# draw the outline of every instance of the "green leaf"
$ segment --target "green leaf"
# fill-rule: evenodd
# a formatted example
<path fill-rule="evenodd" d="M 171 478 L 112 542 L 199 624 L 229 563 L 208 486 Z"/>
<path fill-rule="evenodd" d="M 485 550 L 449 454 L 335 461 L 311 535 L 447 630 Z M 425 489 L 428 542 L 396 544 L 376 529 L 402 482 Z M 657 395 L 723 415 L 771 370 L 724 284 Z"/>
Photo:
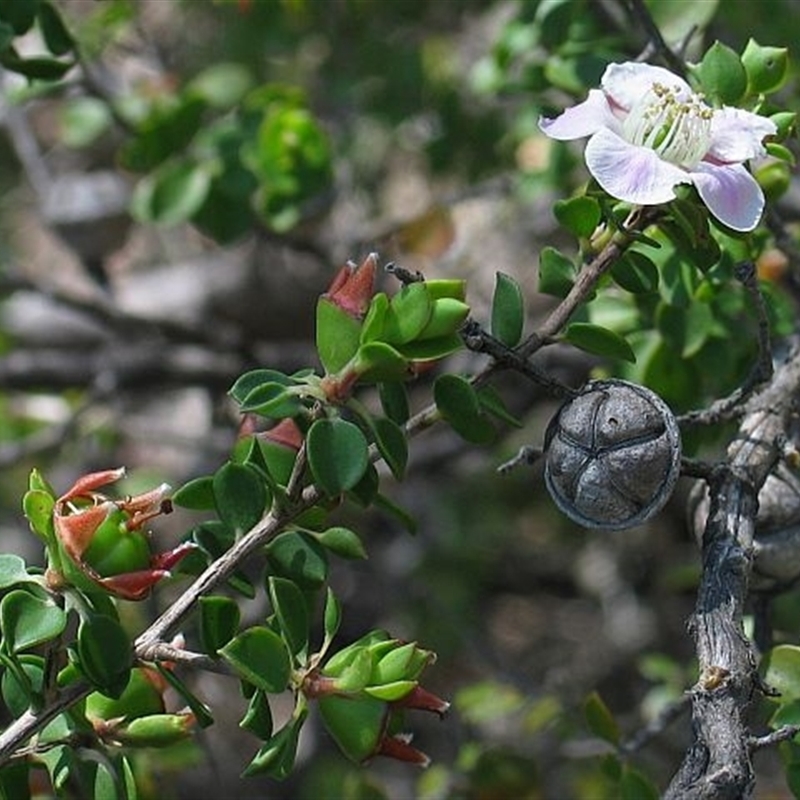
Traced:
<path fill-rule="evenodd" d="M 269 693 L 280 693 L 287 689 L 291 672 L 291 663 L 289 653 L 283 639 L 273 631 L 263 626 L 256 626 L 243 631 L 220 650 L 220 654 L 232 667 L 241 678 L 257 688 Z"/>
<path fill-rule="evenodd" d="M 257 524 L 264 514 L 268 496 L 264 479 L 252 468 L 244 465 L 228 462 L 218 469 L 213 478 L 213 488 L 216 507 L 222 521 L 239 535 L 249 530 Z"/>
<path fill-rule="evenodd" d="M 38 21 L 46 46 L 51 53 L 58 56 L 66 54 L 74 48 L 75 43 L 58 10 L 49 2 L 42 2 L 38 9 Z"/>
<path fill-rule="evenodd" d="M 754 94 L 774 92 L 782 86 L 788 74 L 789 64 L 788 52 L 787 48 L 783 48 L 759 45 L 752 37 L 748 42 L 742 55 L 742 61 L 747 77 L 749 93 Z"/>
<path fill-rule="evenodd" d="M 707 50 L 697 68 L 698 75 L 705 93 L 718 104 L 733 105 L 737 103 L 746 92 L 748 85 L 748 77 L 742 62 L 737 53 L 727 46 L 716 40 L 713 45 Z"/>
<path fill-rule="evenodd" d="M 213 657 L 235 636 L 240 624 L 240 612 L 238 604 L 232 599 L 221 595 L 202 596 L 199 601 L 199 629 L 201 645 L 204 652 Z"/>
<path fill-rule="evenodd" d="M 522 428 L 522 422 L 516 417 L 509 412 L 499 392 L 491 385 L 485 384 L 477 389 L 477 394 L 480 406 L 485 411 L 491 414 L 498 419 L 514 427 L 518 428 Z"/>
<path fill-rule="evenodd" d="M 495 429 L 483 413 L 477 392 L 467 379 L 451 374 L 445 374 L 438 377 L 434 384 L 434 400 L 438 410 L 442 416 L 462 438 L 476 444 L 487 444 L 495 438 Z"/>
<path fill-rule="evenodd" d="M 563 335 L 564 340 L 587 352 L 606 357 L 624 360 L 632 363 L 636 361 L 634 352 L 626 340 L 618 334 L 608 329 L 589 323 L 572 323 L 567 328 Z"/>
<path fill-rule="evenodd" d="M 34 24 L 41 0 L 3 0 L 0 4 L 0 18 L 6 22 L 13 28 L 16 35 L 21 35 L 27 32 Z"/>
<path fill-rule="evenodd" d="M 39 585 L 35 578 L 28 573 L 25 561 L 20 557 L 14 554 L 6 553 L 0 555 L 0 589 L 4 589 L 16 584 L 31 583 Z"/>
<path fill-rule="evenodd" d="M 1 688 L 3 701 L 11 715 L 17 718 L 30 708 L 35 709 L 41 704 L 45 662 L 43 657 L 33 654 L 23 654 L 18 657 L 3 659 L 2 681 Z"/>
<path fill-rule="evenodd" d="M 610 272 L 615 282 L 625 290 L 634 294 L 645 294 L 657 291 L 659 280 L 658 268 L 653 261 L 641 252 L 630 250 L 612 265 Z"/>
<path fill-rule="evenodd" d="M 800 699 L 800 646 L 786 644 L 774 647 L 765 655 L 761 663 L 760 670 L 766 685 L 780 693 L 780 703 L 786 703 Z"/>
<path fill-rule="evenodd" d="M 559 200 L 554 203 L 553 211 L 556 218 L 562 226 L 579 238 L 589 238 L 600 223 L 602 213 L 600 203 L 593 197 L 582 195 L 571 198 Z"/>
<path fill-rule="evenodd" d="M 323 617 L 325 641 L 330 642 L 336 634 L 340 626 L 342 617 L 341 606 L 332 589 L 328 587 L 326 593 L 326 598 Z"/>
<path fill-rule="evenodd" d="M 131 641 L 118 620 L 104 615 L 90 615 L 83 619 L 79 627 L 76 648 L 81 671 L 88 681 L 103 694 L 113 698 L 119 697 L 127 685 L 133 661 L 133 651 Z"/>
<path fill-rule="evenodd" d="M 660 796 L 659 792 L 650 780 L 637 770 L 625 764 L 620 781 L 620 800 L 657 800 Z"/>
<path fill-rule="evenodd" d="M 593 734 L 615 746 L 619 743 L 620 734 L 616 721 L 610 711 L 597 692 L 591 692 L 584 702 L 583 711 L 587 726 Z"/>
<path fill-rule="evenodd" d="M 279 419 L 296 416 L 303 407 L 299 397 L 285 383 L 269 382 L 260 385 L 247 394 L 241 405 L 241 411 L 254 413 L 274 419 Z"/>
<path fill-rule="evenodd" d="M 320 361 L 327 374 L 336 374 L 351 360 L 358 350 L 361 333 L 361 323 L 325 296 L 321 296 L 317 303 L 316 318 L 316 349 Z"/>
<path fill-rule="evenodd" d="M 63 77 L 74 65 L 73 61 L 65 62 L 43 57 L 20 58 L 12 49 L 0 53 L 0 64 L 9 70 L 20 74 L 31 80 L 55 81 Z"/>
<path fill-rule="evenodd" d="M 195 717 L 199 726 L 205 728 L 213 724 L 214 720 L 209 710 L 194 694 L 185 684 L 172 669 L 168 669 L 157 661 L 155 665 L 159 673 L 178 695 L 182 702 L 186 704 Z"/>
<path fill-rule="evenodd" d="M 286 531 L 275 538 L 267 547 L 268 562 L 273 572 L 298 584 L 301 589 L 315 590 L 323 586 L 328 574 L 328 561 L 325 549 L 312 535 L 298 531 Z"/>
<path fill-rule="evenodd" d="M 202 476 L 189 481 L 178 489 L 172 497 L 173 504 L 184 508 L 194 510 L 215 510 L 214 485 L 214 476 Z"/>
<path fill-rule="evenodd" d="M 365 436 L 356 425 L 341 419 L 322 419 L 314 422 L 309 429 L 306 439 L 307 455 L 312 475 L 317 486 L 330 496 L 335 496 L 354 487 L 363 476 L 369 463 L 368 445 Z"/>
<path fill-rule="evenodd" d="M 278 621 L 281 634 L 291 654 L 298 655 L 305 651 L 308 643 L 309 629 L 309 616 L 306 601 L 301 591 L 294 582 L 284 578 L 269 576 L 268 581 L 268 591 L 272 607 Z"/>
<path fill-rule="evenodd" d="M 273 730 L 273 719 L 267 695 L 262 690 L 256 690 L 250 699 L 247 710 L 239 725 L 242 729 L 246 730 L 261 739 L 266 740 L 272 736 Z"/>
<path fill-rule="evenodd" d="M 397 345 L 405 344 L 417 338 L 430 320 L 433 309 L 433 302 L 423 281 L 404 286 L 397 294 L 392 297 L 384 323 L 383 337 L 386 342 Z"/>
<path fill-rule="evenodd" d="M 406 696 L 417 686 L 417 682 L 412 680 L 399 680 L 394 682 L 377 686 L 371 686 L 365 687 L 364 692 L 370 696 L 388 702 L 394 702 L 399 700 Z"/>
<path fill-rule="evenodd" d="M 438 360 L 461 350 L 464 346 L 461 337 L 456 333 L 446 335 L 432 339 L 416 340 L 396 347 L 399 353 L 406 358 L 421 362 Z"/>
<path fill-rule="evenodd" d="M 77 97 L 68 101 L 63 108 L 59 116 L 59 123 L 61 139 L 66 146 L 74 148 L 82 148 L 91 144 L 103 133 L 108 129 L 112 122 L 113 118 L 107 104 L 97 98 L 87 97 Z"/>
<path fill-rule="evenodd" d="M 338 526 L 332 527 L 317 535 L 317 540 L 327 549 L 339 556 L 348 559 L 367 559 L 367 553 L 358 535 L 348 528 Z"/>
<path fill-rule="evenodd" d="M 403 480 L 408 459 L 408 445 L 405 433 L 402 428 L 390 419 L 383 417 L 372 419 L 372 427 L 376 445 L 381 455 L 394 476 L 398 480 Z"/>
<path fill-rule="evenodd" d="M 400 354 L 396 348 L 386 343 L 378 341 L 369 341 L 359 347 L 355 367 L 364 382 L 381 382 L 402 380 L 410 374 L 411 365 L 406 357 Z"/>
<path fill-rule="evenodd" d="M 264 384 L 278 383 L 284 386 L 293 385 L 294 381 L 290 377 L 279 371 L 270 369 L 259 368 L 244 373 L 237 379 L 227 393 L 241 406 L 252 392 Z"/>
<path fill-rule="evenodd" d="M 44 490 L 38 489 L 31 489 L 23 496 L 23 513 L 28 520 L 32 530 L 47 542 L 51 541 L 54 537 L 53 514 L 55 503 L 53 496 Z"/>
<path fill-rule="evenodd" d="M 404 385 L 398 381 L 386 381 L 378 383 L 378 392 L 381 406 L 385 415 L 399 425 L 404 425 L 410 417 L 410 408 L 408 398 L 408 394 Z"/>
<path fill-rule="evenodd" d="M 521 339 L 524 322 L 524 302 L 520 286 L 513 278 L 499 271 L 496 275 L 495 289 L 493 295 L 491 325 L 492 334 L 501 342 L 508 347 L 515 347 Z"/>
<path fill-rule="evenodd" d="M 299 734 L 308 711 L 302 713 L 294 715 L 285 726 L 267 741 L 263 745 L 243 772 L 243 777 L 249 777 L 259 774 L 265 774 L 276 780 L 284 780 L 291 772 L 295 762 Z"/>
<path fill-rule="evenodd" d="M 203 98 L 209 107 L 223 110 L 234 107 L 245 95 L 252 85 L 253 79 L 248 69 L 241 64 L 230 62 L 219 62 L 213 64 L 196 75 L 187 86 L 187 90 Z"/>
<path fill-rule="evenodd" d="M 211 185 L 212 175 L 208 165 L 184 160 L 166 162 L 156 170 L 138 183 L 131 201 L 131 208 L 135 218 L 140 222 L 153 223 L 169 226 L 188 221 L 202 206 L 206 199 Z"/>
<path fill-rule="evenodd" d="M 795 798 L 800 798 L 800 762 L 795 761 L 786 765 L 785 770 L 787 785 Z"/>
<path fill-rule="evenodd" d="M 66 627 L 66 613 L 51 601 L 42 599 L 26 591 L 19 589 L 7 593 L 0 602 L 0 625 L 2 629 L 2 646 L 8 653 L 18 653 L 58 637 Z"/>
<path fill-rule="evenodd" d="M 540 253 L 539 268 L 539 290 L 543 293 L 563 298 L 570 292 L 576 276 L 576 270 L 573 261 L 552 247 L 544 247 Z"/>

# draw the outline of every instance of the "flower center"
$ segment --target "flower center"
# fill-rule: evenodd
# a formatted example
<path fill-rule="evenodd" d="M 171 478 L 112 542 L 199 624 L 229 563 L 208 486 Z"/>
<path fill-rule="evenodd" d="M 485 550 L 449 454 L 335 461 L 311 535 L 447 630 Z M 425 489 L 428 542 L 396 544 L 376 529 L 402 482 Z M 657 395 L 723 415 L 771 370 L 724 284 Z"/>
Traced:
<path fill-rule="evenodd" d="M 643 98 L 632 109 L 623 123 L 623 134 L 630 143 L 655 150 L 664 160 L 687 169 L 695 166 L 708 151 L 711 141 L 711 123 L 713 116 L 713 109 L 704 103 L 701 95 L 692 93 L 687 97 L 679 97 L 679 89 L 655 82 Z"/>

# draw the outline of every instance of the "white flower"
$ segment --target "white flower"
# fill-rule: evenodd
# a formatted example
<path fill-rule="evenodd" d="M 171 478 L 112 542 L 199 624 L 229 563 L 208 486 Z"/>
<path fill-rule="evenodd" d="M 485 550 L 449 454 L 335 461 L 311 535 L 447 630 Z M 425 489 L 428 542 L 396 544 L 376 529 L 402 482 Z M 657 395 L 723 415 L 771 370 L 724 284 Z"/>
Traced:
<path fill-rule="evenodd" d="M 679 184 L 693 184 L 708 209 L 720 222 L 737 231 L 750 231 L 758 225 L 764 206 L 764 196 L 758 184 L 742 163 L 749 159 L 764 155 L 763 138 L 778 131 L 772 121 L 753 113 L 729 107 L 712 108 L 681 78 L 663 68 L 644 64 L 628 62 L 608 65 L 601 79 L 601 88 L 590 90 L 587 99 L 553 119 L 540 119 L 539 126 L 548 137 L 560 140 L 571 140 L 590 136 L 584 155 L 589 172 L 610 196 L 639 205 L 655 205 L 675 199 L 674 187 Z"/>

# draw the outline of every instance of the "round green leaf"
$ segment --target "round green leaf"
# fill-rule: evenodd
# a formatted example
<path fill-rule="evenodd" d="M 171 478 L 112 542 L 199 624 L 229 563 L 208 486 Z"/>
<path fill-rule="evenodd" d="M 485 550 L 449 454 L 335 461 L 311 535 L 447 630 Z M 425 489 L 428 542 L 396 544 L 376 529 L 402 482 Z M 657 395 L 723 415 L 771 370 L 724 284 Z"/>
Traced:
<path fill-rule="evenodd" d="M 202 476 L 188 481 L 173 494 L 172 500 L 175 505 L 192 510 L 211 510 L 215 508 L 214 489 L 214 476 Z"/>
<path fill-rule="evenodd" d="M 0 602 L 0 626 L 2 626 L 2 641 L 4 649 L 12 653 L 17 653 L 51 640 L 60 635 L 66 626 L 66 614 L 62 609 L 50 601 L 37 597 L 26 591 L 19 589 L 7 593 Z"/>
<path fill-rule="evenodd" d="M 616 333 L 600 326 L 588 323 L 571 323 L 563 334 L 564 340 L 587 352 L 606 357 L 624 360 L 632 363 L 637 360 L 631 347 L 623 337 Z"/>
<path fill-rule="evenodd" d="M 281 634 L 291 654 L 296 655 L 304 651 L 308 643 L 309 629 L 309 617 L 307 604 L 301 591 L 295 583 L 285 578 L 270 576 L 268 580 L 268 591 L 272 607 L 278 621 Z"/>
<path fill-rule="evenodd" d="M 404 286 L 391 300 L 384 324 L 384 330 L 383 335 L 386 341 L 392 344 L 405 344 L 415 339 L 424 329 L 431 317 L 433 309 L 433 301 L 423 281 Z"/>
<path fill-rule="evenodd" d="M 410 416 L 410 409 L 407 391 L 403 383 L 396 381 L 386 381 L 378 383 L 378 393 L 382 409 L 386 416 L 397 424 L 402 425 L 406 423 Z"/>
<path fill-rule="evenodd" d="M 465 379 L 457 375 L 443 374 L 434 382 L 434 401 L 443 418 L 449 423 L 458 434 L 468 441 L 478 444 L 486 444 L 494 438 L 495 430 L 482 411 L 479 398 L 473 386 Z"/>
<path fill-rule="evenodd" d="M 213 657 L 236 635 L 240 621 L 240 612 L 238 604 L 232 599 L 224 596 L 215 595 L 200 597 L 199 606 L 199 627 L 200 639 L 204 652 Z"/>
<path fill-rule="evenodd" d="M 599 203 L 595 198 L 584 195 L 556 201 L 553 207 L 553 211 L 556 218 L 562 226 L 579 238 L 589 238 L 600 223 L 601 215 L 601 208 Z"/>
<path fill-rule="evenodd" d="M 25 561 L 20 557 L 14 554 L 0 554 L 0 588 L 6 588 L 12 585 L 24 583 L 38 583 L 33 576 L 28 573 Z"/>
<path fill-rule="evenodd" d="M 285 384 L 277 382 L 271 382 L 262 384 L 254 389 L 246 396 L 241 405 L 242 412 L 250 412 L 275 419 L 281 419 L 287 417 L 295 416 L 301 409 L 301 403 L 299 397 L 288 388 Z"/>
<path fill-rule="evenodd" d="M 760 669 L 766 685 L 780 693 L 780 702 L 787 703 L 800 698 L 800 647 L 795 645 L 779 645 L 768 652 L 764 657 Z"/>
<path fill-rule="evenodd" d="M 317 536 L 318 541 L 326 548 L 337 555 L 344 558 L 351 559 L 367 559 L 367 554 L 363 544 L 357 534 L 348 528 L 338 526 L 329 528 Z"/>
<path fill-rule="evenodd" d="M 573 261 L 552 247 L 544 247 L 540 253 L 539 268 L 539 290 L 543 293 L 562 298 L 568 294 L 572 287 L 576 274 L 576 269 Z"/>
<path fill-rule="evenodd" d="M 42 35 L 49 51 L 54 55 L 64 55 L 73 49 L 75 43 L 60 14 L 50 2 L 39 3 L 38 10 L 38 20 Z"/>
<path fill-rule="evenodd" d="M 211 108 L 225 109 L 230 108 L 239 102 L 252 85 L 252 77 L 246 67 L 238 63 L 226 62 L 220 62 L 211 65 L 194 77 L 188 85 L 187 89 L 199 95 Z"/>
<path fill-rule="evenodd" d="M 262 690 L 257 690 L 250 699 L 247 711 L 238 725 L 243 729 L 248 731 L 260 739 L 265 740 L 269 739 L 272 735 L 273 731 L 273 719 L 267 695 Z"/>
<path fill-rule="evenodd" d="M 770 93 L 780 88 L 785 81 L 788 73 L 789 62 L 787 49 L 760 45 L 751 38 L 746 46 L 741 59 L 747 74 L 748 90 L 752 93 Z"/>
<path fill-rule="evenodd" d="M 328 570 L 328 561 L 325 549 L 313 536 L 299 531 L 288 531 L 276 537 L 267 547 L 267 558 L 273 572 L 296 583 L 303 589 L 317 589 L 327 580 Z"/>
<path fill-rule="evenodd" d="M 288 687 L 291 670 L 290 656 L 283 639 L 269 628 L 258 626 L 243 631 L 220 650 L 220 654 L 233 668 L 240 677 L 257 688 L 269 693 L 280 693 Z"/>
<path fill-rule="evenodd" d="M 241 405 L 252 392 L 262 385 L 276 383 L 286 386 L 290 386 L 294 384 L 293 379 L 283 373 L 276 370 L 260 368 L 260 369 L 251 370 L 241 375 L 235 382 L 228 393 L 234 399 Z"/>
<path fill-rule="evenodd" d="M 363 476 L 369 463 L 368 445 L 365 436 L 356 425 L 341 419 L 324 419 L 315 421 L 309 429 L 306 440 L 308 461 L 315 482 L 327 495 L 335 496 L 354 487 Z"/>
<path fill-rule="evenodd" d="M 706 94 L 714 100 L 721 104 L 734 104 L 741 99 L 747 89 L 748 81 L 747 73 L 737 53 L 727 46 L 717 41 L 707 50 L 697 69 L 701 84 Z"/>
<path fill-rule="evenodd" d="M 399 353 L 395 347 L 380 341 L 369 341 L 359 346 L 356 367 L 363 382 L 390 381 L 398 381 L 408 376 L 411 366 L 408 359 Z"/>
<path fill-rule="evenodd" d="M 133 661 L 133 652 L 131 642 L 118 620 L 104 615 L 92 615 L 85 618 L 79 626 L 76 648 L 81 671 L 90 683 L 101 692 L 110 697 L 119 697 L 127 685 Z"/>
<path fill-rule="evenodd" d="M 322 296 L 317 303 L 316 316 L 316 348 L 320 362 L 328 374 L 335 374 L 344 367 L 357 352 L 361 333 L 361 323 L 325 296 Z"/>
<path fill-rule="evenodd" d="M 611 269 L 611 274 L 615 282 L 625 290 L 634 294 L 644 294 L 654 292 L 658 287 L 659 278 L 658 267 L 645 255 L 637 251 L 628 251 L 624 256 L 614 263 Z"/>
<path fill-rule="evenodd" d="M 507 347 L 513 347 L 519 342 L 522 335 L 524 320 L 524 302 L 520 286 L 513 278 L 498 271 L 496 275 L 495 289 L 493 296 L 491 323 L 492 334 Z"/>
<path fill-rule="evenodd" d="M 373 431 L 377 448 L 396 479 L 403 480 L 408 458 L 408 445 L 405 433 L 401 427 L 388 418 L 380 417 L 373 420 Z"/>
<path fill-rule="evenodd" d="M 244 465 L 228 462 L 215 473 L 213 480 L 213 488 L 216 507 L 221 520 L 232 529 L 240 534 L 250 530 L 263 516 L 268 497 L 265 482 L 252 468 Z"/>
<path fill-rule="evenodd" d="M 174 225 L 189 220 L 202 206 L 209 192 L 212 176 L 208 166 L 185 161 L 175 161 L 164 164 L 137 185 L 132 202 L 132 212 L 141 222 L 152 222 L 165 225 Z"/>

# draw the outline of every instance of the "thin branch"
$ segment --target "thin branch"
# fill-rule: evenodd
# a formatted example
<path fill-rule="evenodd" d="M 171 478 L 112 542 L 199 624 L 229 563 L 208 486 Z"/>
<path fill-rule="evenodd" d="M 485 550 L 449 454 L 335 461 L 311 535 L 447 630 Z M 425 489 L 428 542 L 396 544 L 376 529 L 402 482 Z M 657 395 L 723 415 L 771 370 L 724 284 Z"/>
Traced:
<path fill-rule="evenodd" d="M 628 0 L 628 5 L 633 17 L 644 30 L 648 38 L 649 43 L 656 54 L 660 56 L 671 71 L 682 77 L 686 77 L 686 66 L 684 62 L 666 43 L 647 6 L 643 0 Z"/>

